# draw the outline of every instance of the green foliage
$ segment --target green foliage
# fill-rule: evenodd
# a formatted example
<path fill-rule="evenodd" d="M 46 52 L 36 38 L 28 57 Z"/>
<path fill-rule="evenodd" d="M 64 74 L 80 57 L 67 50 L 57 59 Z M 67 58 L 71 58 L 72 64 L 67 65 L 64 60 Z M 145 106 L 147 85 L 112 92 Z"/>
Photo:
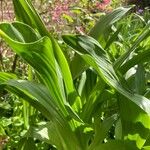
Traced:
<path fill-rule="evenodd" d="M 67 59 L 64 54 L 63 49 L 47 30 L 44 24 L 38 14 L 29 0 L 13 0 L 17 21 L 10 23 L 0 23 L 0 35 L 17 55 L 21 56 L 32 69 L 30 67 L 28 80 L 23 80 L 18 78 L 13 74 L 0 72 L 0 91 L 4 97 L 3 92 L 11 93 L 17 96 L 19 100 L 23 100 L 29 103 L 24 104 L 25 108 L 31 105 L 40 112 L 39 114 L 32 113 L 28 116 L 28 111 L 24 109 L 24 121 L 26 124 L 24 133 L 20 140 L 15 148 L 23 150 L 30 149 L 40 149 L 41 147 L 38 141 L 45 142 L 43 149 L 74 150 L 107 150 L 111 149 L 122 150 L 128 150 L 149 149 L 150 113 L 149 88 L 149 79 L 148 57 L 143 59 L 141 56 L 149 55 L 149 23 L 144 22 L 143 27 L 139 32 L 131 31 L 135 33 L 134 38 L 126 35 L 126 30 L 124 30 L 125 23 L 117 22 L 132 8 L 119 8 L 103 17 L 89 32 L 89 36 L 85 35 L 68 35 L 62 36 L 64 41 L 76 54 Z M 38 118 L 41 112 L 43 116 L 43 120 Z M 6 134 L 1 127 L 1 134 Z M 37 117 L 38 121 L 30 118 Z M 32 76 L 37 77 L 34 80 Z M 7 108 L 3 106 L 3 109 Z"/>

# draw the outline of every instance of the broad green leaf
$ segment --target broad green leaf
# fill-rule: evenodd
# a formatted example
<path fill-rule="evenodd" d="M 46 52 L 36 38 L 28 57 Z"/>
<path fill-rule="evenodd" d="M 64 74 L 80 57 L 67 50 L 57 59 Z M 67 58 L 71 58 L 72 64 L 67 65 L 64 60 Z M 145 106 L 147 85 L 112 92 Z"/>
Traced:
<path fill-rule="evenodd" d="M 91 137 L 93 137 L 93 133 L 94 131 L 92 127 L 90 126 L 92 125 L 87 124 L 83 124 L 77 127 L 75 132 L 77 136 L 79 141 L 80 141 L 81 149 L 83 150 L 87 150 L 89 145 L 89 141 L 91 141 Z"/>
<path fill-rule="evenodd" d="M 117 116 L 115 115 L 112 116 L 106 119 L 102 122 L 101 123 L 99 118 L 95 123 L 95 132 L 94 139 L 89 147 L 89 150 L 92 150 L 100 144 L 98 143 L 102 143 L 108 132 L 112 126 L 114 122 L 115 121 Z"/>
<path fill-rule="evenodd" d="M 17 22 L 14 22 L 10 23 L 1 23 L 0 26 L 1 34 L 3 34 L 2 32 L 6 33 L 8 37 L 9 37 L 15 41 L 22 42 L 22 43 L 26 43 L 35 42 L 37 39 L 38 41 L 37 33 L 29 26 L 23 23 Z"/>
<path fill-rule="evenodd" d="M 57 61 L 55 59 L 53 51 L 52 44 L 51 40 L 47 37 L 44 37 L 38 40 L 33 39 L 34 41 L 35 42 L 25 43 L 27 38 L 24 38 L 24 42 L 20 42 L 20 38 L 19 39 L 19 40 L 14 37 L 18 37 L 18 34 L 23 34 L 23 35 L 19 37 L 28 37 L 29 36 L 28 33 L 31 29 L 25 25 L 21 23 L 16 22 L 12 24 L 0 24 L 0 34 L 6 41 L 15 52 L 25 60 L 36 70 L 46 86 L 48 87 L 51 92 L 51 93 L 55 99 L 58 103 L 60 107 L 60 109 L 63 109 L 64 107 L 63 100 L 65 100 L 63 93 L 62 89 L 61 91 L 63 85 L 62 78 Z M 11 33 L 13 30 L 13 36 L 10 35 L 10 31 Z M 5 26 L 7 25 L 7 30 L 5 30 Z M 21 27 L 21 31 L 20 33 L 19 30 Z M 14 27 L 15 24 L 15 29 Z M 18 28 L 16 27 L 19 27 L 19 29 Z"/>
<path fill-rule="evenodd" d="M 82 72 L 81 79 L 81 80 L 78 79 L 79 84 L 77 88 L 78 88 L 78 93 L 79 91 L 82 101 L 82 111 L 81 115 L 83 119 L 84 117 L 84 121 L 88 121 L 90 117 L 90 121 L 91 119 L 91 115 L 90 113 L 92 112 L 88 111 L 90 107 L 93 107 L 94 100 L 96 99 L 96 93 L 94 89 L 96 85 L 97 80 L 97 76 L 95 72 L 92 70 L 89 69 L 87 70 L 83 73 Z M 91 96 L 91 92 L 92 93 L 95 92 L 95 95 Z M 100 89 L 99 90 L 101 93 Z M 89 115 L 86 115 L 87 114 Z"/>
<path fill-rule="evenodd" d="M 122 85 L 122 82 L 118 77 L 114 70 L 110 61 L 106 53 L 102 48 L 97 41 L 90 37 L 76 35 L 78 36 L 67 36 L 63 37 L 65 42 L 70 46 L 79 54 L 80 54 L 83 59 L 96 70 L 98 74 L 106 83 L 112 87 L 121 94 L 119 98 L 120 102 L 119 107 L 120 107 L 121 119 L 124 123 L 123 124 L 123 135 L 125 140 L 136 141 L 137 146 L 138 148 L 142 148 L 146 140 L 148 133 L 149 128 L 150 130 L 150 115 L 149 117 L 150 111 L 150 101 L 146 97 L 133 93 L 127 86 L 123 86 L 126 84 L 124 82 Z M 132 109 L 132 115 L 127 113 L 131 113 L 131 111 Z M 132 132 L 137 132 L 137 135 Z M 137 125 L 141 123 L 141 126 Z M 125 97 L 125 99 L 122 98 Z M 126 106 L 127 108 L 124 107 Z M 141 110 L 143 109 L 144 111 Z"/>
<path fill-rule="evenodd" d="M 12 79 L 16 79 L 17 77 L 15 74 L 11 73 L 0 72 L 1 76 L 0 78 L 1 82 L 5 82 L 7 80 Z M 4 84 L 2 87 L 2 84 L 0 90 L 0 96 L 2 91 L 3 93 L 4 88 Z"/>
<path fill-rule="evenodd" d="M 85 93 L 83 94 L 87 97 L 85 98 L 88 99 L 97 82 L 97 75 L 93 70 L 87 69 L 86 72 L 86 80 L 84 88 L 85 92 L 84 90 Z"/>
<path fill-rule="evenodd" d="M 7 30 L 4 30 L 6 24 L 1 24 L 0 32 L 1 36 L 5 39 L 12 49 L 25 60 L 37 71 L 40 78 L 46 86 L 48 89 L 48 91 L 51 95 L 54 100 L 52 101 L 57 105 L 55 106 L 49 106 L 47 102 L 45 102 L 51 98 L 44 99 L 43 104 L 40 103 L 41 101 L 35 105 L 36 102 L 33 97 L 29 97 L 22 92 L 24 91 L 17 89 L 20 88 L 25 88 L 16 82 L 12 85 L 17 87 L 16 89 L 9 86 L 9 90 L 15 94 L 23 98 L 24 95 L 24 99 L 30 100 L 29 102 L 35 107 L 39 110 L 47 117 L 51 120 L 53 117 L 51 116 L 55 116 L 54 123 L 55 123 L 56 128 L 56 132 L 59 138 L 65 140 L 66 142 L 60 140 L 61 146 L 65 149 L 70 149 L 68 144 L 64 144 L 62 143 L 67 143 L 68 140 L 64 138 L 65 132 L 67 133 L 69 131 L 67 138 L 71 136 L 73 137 L 74 136 L 72 132 L 68 130 L 70 127 L 66 120 L 61 123 L 60 118 L 58 119 L 59 121 L 55 121 L 56 119 L 57 120 L 56 114 L 50 115 L 50 107 L 54 107 L 60 111 L 60 114 L 65 115 L 62 117 L 67 117 L 68 115 L 68 110 L 70 116 L 80 121 L 82 120 L 79 117 L 69 105 L 66 101 L 66 97 L 64 87 L 63 78 L 62 76 L 60 67 L 67 67 L 62 71 L 66 71 L 67 72 L 62 72 L 64 76 L 66 74 L 69 69 L 66 65 L 67 63 L 65 59 L 65 58 L 60 51 L 61 51 L 55 41 L 51 41 L 49 37 L 44 37 L 29 43 L 24 43 L 27 42 L 24 38 L 24 42 L 19 42 L 23 40 L 20 37 L 26 37 L 28 32 L 21 32 L 24 36 L 20 36 L 20 31 L 16 29 L 28 30 L 28 26 L 25 25 L 21 23 L 21 27 L 20 25 L 19 27 L 20 23 L 16 22 L 12 24 L 7 24 L 8 26 Z M 66 75 L 64 79 L 65 81 L 66 89 L 68 96 L 69 94 L 71 95 L 74 91 L 75 92 L 73 85 L 69 80 L 73 82 L 71 79 L 72 79 L 71 74 L 72 73 L 68 72 L 68 79 Z M 58 58 L 63 57 L 64 62 L 59 62 L 60 66 L 58 64 L 57 60 L 55 59 L 54 52 L 54 46 L 56 50 L 58 48 L 57 55 Z M 9 35 L 9 31 L 13 31 L 15 36 L 11 36 Z M 66 124 L 62 127 L 67 128 L 67 129 L 62 129 L 61 125 L 59 125 L 64 123 Z M 31 90 L 29 94 L 34 95 Z M 78 145 L 76 141 L 76 146 L 74 147 L 78 147 Z M 16 28 L 14 30 L 14 24 Z M 27 28 L 22 28 L 25 26 Z M 14 38 L 17 36 L 19 38 Z M 28 85 L 32 86 L 28 83 L 27 87 Z M 41 96 L 37 94 L 36 96 Z M 77 141 L 77 139 L 73 140 Z M 40 95 L 43 96 L 45 95 Z M 77 95 L 75 98 L 76 99 Z M 41 99 L 42 101 L 42 96 Z"/>
<path fill-rule="evenodd" d="M 136 94 L 135 94 L 129 89 L 128 89 L 122 85 L 118 77 L 115 72 L 109 59 L 108 58 L 107 54 L 105 52 L 99 44 L 99 43 L 92 38 L 87 36 L 82 36 L 78 35 L 76 36 L 63 36 L 64 41 L 70 46 L 79 54 L 80 54 L 83 59 L 91 66 L 92 66 L 103 79 L 105 82 L 118 91 L 118 92 L 126 97 L 137 105 L 146 112 L 149 113 L 150 113 L 150 101 L 146 98 L 140 95 Z"/>
<path fill-rule="evenodd" d="M 138 148 L 137 148 L 133 145 L 129 143 L 119 140 L 114 140 L 110 141 L 104 144 L 101 144 L 93 149 L 94 150 L 138 150 Z"/>
<path fill-rule="evenodd" d="M 150 115 L 149 115 L 144 112 L 138 107 L 133 103 L 129 102 L 127 98 L 126 98 L 121 95 L 120 95 L 118 100 L 120 116 L 121 120 L 122 128 L 122 138 L 125 140 L 134 142 L 139 149 L 141 149 L 145 143 L 149 134 L 150 124 Z"/>
<path fill-rule="evenodd" d="M 123 126 L 122 140 L 129 140 L 129 144 L 123 141 L 109 141 L 103 145 L 101 142 L 114 121 L 113 117 L 103 122 L 101 128 L 96 128 L 95 141 L 95 146 L 90 150 L 103 150 L 116 149 L 123 150 L 130 149 L 134 150 L 136 146 L 141 149 L 144 144 L 147 137 L 150 126 L 150 118 L 147 113 L 150 113 L 150 104 L 149 99 L 137 94 L 142 94 L 145 88 L 138 88 L 139 83 L 136 81 L 136 94 L 127 86 L 125 86 L 127 82 L 124 78 L 121 80 L 116 73 L 106 53 L 97 41 L 89 37 L 82 36 L 68 37 L 65 39 L 76 51 L 83 60 L 78 69 L 74 71 L 73 78 L 79 77 L 84 69 L 85 71 L 89 66 L 93 67 L 97 74 L 99 79 L 103 79 L 100 89 L 98 84 L 94 87 L 92 83 L 98 83 L 89 79 L 80 86 L 80 96 L 84 92 L 85 98 L 82 102 L 75 89 L 72 77 L 71 72 L 65 57 L 57 42 L 51 36 L 31 3 L 31 0 L 13 0 L 16 16 L 17 19 L 23 23 L 0 24 L 0 34 L 6 41 L 12 49 L 32 66 L 38 74 L 39 78 L 43 85 L 21 80 L 7 80 L 11 79 L 9 75 L 5 77 L 5 75 L 0 73 L 0 85 L 2 90 L 5 89 L 15 94 L 29 102 L 40 111 L 41 111 L 46 118 L 52 122 L 42 126 L 31 128 L 29 134 L 30 132 L 31 137 L 39 139 L 56 146 L 59 150 L 82 150 L 87 148 L 83 143 L 87 144 L 92 141 L 89 135 L 83 134 L 83 130 L 76 132 L 78 128 L 82 127 L 81 122 L 83 123 L 77 113 L 79 112 L 83 118 L 93 118 L 97 112 L 95 112 L 96 105 L 104 101 L 112 95 L 110 94 L 104 98 L 103 92 L 106 84 L 108 84 L 113 90 L 117 91 L 121 120 Z M 109 47 L 109 46 L 115 38 L 110 39 L 108 43 L 104 43 L 108 40 L 110 27 L 130 10 L 130 8 L 119 8 L 102 18 L 92 30 L 89 34 L 102 42 L 103 46 Z M 118 59 L 120 62 L 116 65 L 118 69 L 126 60 L 129 54 L 125 54 L 122 58 Z M 28 139 L 21 144 L 24 149 L 28 149 Z M 135 42 L 139 43 L 150 34 L 146 32 L 141 39 L 140 39 Z M 131 47 L 132 53 L 138 45 L 138 44 Z M 140 71 L 144 68 L 140 68 L 137 72 L 137 78 L 139 77 Z M 78 66 L 77 60 L 72 66 Z M 140 83 L 144 77 L 142 74 Z M 34 147 L 30 147 L 30 149 L 37 149 Z M 116 37 L 119 31 L 113 36 Z M 85 103 L 85 107 L 80 106 Z M 72 118 L 77 119 L 77 123 Z M 127 109 L 123 109 L 125 105 Z M 87 88 L 88 93 L 85 92 Z M 104 132 L 100 133 L 102 129 Z M 33 144 L 33 139 L 31 139 L 31 140 Z"/>
<path fill-rule="evenodd" d="M 137 55 L 133 56 L 130 60 L 126 61 L 119 69 L 120 70 L 122 74 L 126 73 L 128 70 L 138 64 L 143 63 L 149 60 L 150 54 L 150 50 L 148 49 L 143 50 L 142 52 L 138 52 Z"/>
<path fill-rule="evenodd" d="M 52 45 L 54 50 L 54 54 L 60 68 L 60 70 L 62 74 L 63 79 L 66 92 L 66 98 L 68 103 L 66 103 L 65 105 L 68 110 L 70 110 L 70 112 L 73 112 L 73 109 L 72 111 L 70 106 L 69 108 L 68 102 L 71 106 L 72 105 L 74 110 L 77 112 L 78 112 L 81 107 L 81 100 L 76 91 L 74 87 L 73 81 L 70 69 L 67 61 L 63 53 L 58 44 L 55 40 L 51 38 L 52 42 Z M 74 112 L 74 115 L 72 115 L 77 117 L 77 114 L 76 116 Z"/>
<path fill-rule="evenodd" d="M 56 117 L 57 119 L 57 114 L 63 117 L 63 116 L 55 101 L 46 87 L 40 84 L 22 80 L 4 80 L 6 81 L 1 80 L 1 73 L 0 76 L 0 85 L 5 85 L 5 87 L 4 88 L 11 92 L 12 92 L 22 98 L 28 101 L 34 105 L 34 108 L 36 105 L 34 104 L 37 104 L 38 109 L 43 108 L 43 111 L 42 109 L 39 111 L 43 112 L 45 111 L 44 115 L 47 114 L 46 116 L 48 119 L 52 119 Z M 49 115 L 48 113 L 49 111 Z M 25 99 L 26 98 L 28 99 Z"/>
<path fill-rule="evenodd" d="M 43 82 L 48 88 L 55 99 L 58 103 L 62 112 L 66 114 L 66 109 L 71 111 L 72 116 L 75 120 L 76 119 L 80 120 L 78 116 L 74 111 L 78 111 L 81 106 L 80 102 L 80 98 L 77 93 L 74 87 L 72 78 L 70 70 L 67 62 L 59 46 L 54 39 L 50 40 L 50 38 L 46 37 L 41 38 L 37 40 L 33 38 L 29 44 L 27 40 L 29 33 L 32 29 L 23 23 L 15 22 L 11 24 L 0 24 L 0 33 L 1 35 L 15 52 L 25 60 L 37 71 L 40 78 Z M 74 102 L 73 108 L 77 108 L 73 110 L 71 107 L 70 108 L 68 102 Z M 13 30 L 14 35 L 10 35 L 9 32 L 12 32 Z M 36 36 L 36 33 L 35 35 L 33 31 L 34 36 Z M 65 84 L 65 89 L 64 86 L 64 82 Z M 19 42 L 23 40 L 23 42 Z M 7 26 L 7 31 L 6 29 Z"/>
<path fill-rule="evenodd" d="M 36 126 L 31 126 L 26 136 L 29 137 L 35 138 L 39 140 L 47 143 L 50 144 L 57 146 L 57 148 L 61 148 L 62 147 L 56 131 L 55 126 L 53 122 L 50 122 L 46 123 L 39 124 Z"/>
<path fill-rule="evenodd" d="M 55 40 L 49 33 L 37 12 L 33 6 L 30 0 L 14 0 L 13 2 L 15 10 L 15 14 L 16 14 L 18 20 L 25 23 L 29 25 L 33 28 L 43 37 L 43 36 L 47 36 L 51 39 L 52 43 L 52 47 L 54 50 L 54 54 L 58 63 L 60 67 L 61 72 L 64 80 L 67 94 L 67 99 L 69 102 L 74 101 L 74 107 L 76 107 L 76 111 L 78 111 L 78 110 L 81 106 L 78 109 L 76 103 L 80 103 L 80 99 L 77 94 L 73 86 L 73 81 L 72 79 L 70 70 L 64 55 L 59 46 Z M 62 88 L 62 83 L 60 83 L 60 84 Z M 74 95 L 73 97 L 69 95 Z M 63 88 L 60 90 L 63 91 Z M 21 12 L 19 11 L 22 10 Z"/>
<path fill-rule="evenodd" d="M 118 119 L 117 123 L 116 121 L 115 132 L 115 139 L 117 140 L 121 140 L 122 138 L 122 128 L 121 119 Z"/>
<path fill-rule="evenodd" d="M 127 99 L 121 96 L 118 102 L 119 103 L 121 119 L 122 127 L 122 134 L 126 140 L 135 141 L 137 146 L 137 147 L 141 149 L 145 143 L 147 139 L 148 133 L 149 135 L 150 121 L 150 115 L 148 115 L 143 112 L 137 107 L 135 107 L 132 103 L 126 102 L 125 102 Z M 131 84 L 132 87 L 133 85 L 133 90 L 137 93 L 144 95 L 146 87 L 145 76 L 145 72 L 143 64 L 138 64 L 137 67 L 135 74 L 130 77 L 134 79 L 133 80 Z M 122 109 L 122 108 L 126 108 L 127 109 Z M 132 80 L 128 81 L 131 82 L 131 81 Z"/>
<path fill-rule="evenodd" d="M 39 32 L 41 36 L 49 35 L 49 34 L 43 22 L 33 6 L 30 0 L 13 0 L 13 2 L 15 13 L 17 20 L 18 20 L 29 25 L 33 28 L 37 30 L 37 32 Z"/>
<path fill-rule="evenodd" d="M 64 75 L 64 79 L 66 86 L 68 92 L 68 89 L 70 93 L 74 92 L 73 83 L 71 75 L 68 64 L 67 63 L 66 59 L 65 59 L 63 54 L 59 46 L 56 41 L 52 38 L 48 32 L 48 31 L 45 27 L 45 26 L 42 21 L 40 17 L 33 6 L 30 0 L 14 0 L 13 2 L 15 10 L 15 13 L 19 21 L 21 21 L 29 25 L 34 28 L 39 32 L 41 36 L 49 36 L 49 37 L 52 41 L 52 47 L 53 47 L 56 58 L 60 66 L 62 73 L 66 75 Z M 28 36 L 27 35 L 23 35 L 26 36 Z M 29 35 L 31 34 L 27 34 Z M 67 78 L 69 79 L 66 79 Z"/>
<path fill-rule="evenodd" d="M 57 144 L 58 149 L 63 149 L 70 150 L 73 148 L 70 146 L 74 145 L 73 147 L 79 148 L 79 150 L 80 150 L 80 147 L 77 139 L 70 126 L 69 125 L 67 118 L 66 118 L 58 107 L 57 104 L 46 87 L 40 84 L 34 83 L 28 81 L 18 80 L 7 80 L 4 82 L 0 77 L 0 85 L 5 85 L 5 89 L 13 93 L 23 99 L 27 101 L 34 107 L 42 113 L 47 119 L 52 121 L 52 130 L 56 131 L 55 132 L 55 138 L 54 140 L 50 139 L 54 142 L 53 144 Z M 59 143 L 56 143 L 53 141 L 59 141 Z"/>
<path fill-rule="evenodd" d="M 104 44 L 106 42 L 103 38 L 105 37 L 103 36 L 106 36 L 106 31 L 111 28 L 112 25 L 123 17 L 131 8 L 126 8 L 120 7 L 122 8 L 119 8 L 115 10 L 109 14 L 106 15 L 101 18 L 100 19 L 97 24 L 93 27 L 89 33 L 89 35 L 93 37 L 98 40 L 99 38 L 101 41 L 101 43 L 102 45 L 103 43 L 105 47 L 111 46 L 110 45 L 114 40 L 116 36 L 120 30 L 119 30 L 108 40 L 110 41 L 106 43 L 108 44 Z M 81 60 L 80 56 L 76 55 L 73 59 L 71 63 L 71 67 L 73 78 L 77 77 L 78 76 L 85 70 L 86 70 L 87 66 L 87 64 L 82 60 Z M 109 36 L 110 32 L 109 34 L 107 36 Z"/>
<path fill-rule="evenodd" d="M 132 7 L 125 8 L 121 7 L 114 10 L 114 11 L 101 18 L 100 19 L 97 23 L 91 30 L 89 33 L 90 37 L 91 36 L 97 40 L 102 40 L 103 42 L 103 36 L 107 36 L 105 34 L 108 29 L 110 29 L 111 26 L 116 22 L 122 18 L 131 8 Z"/>

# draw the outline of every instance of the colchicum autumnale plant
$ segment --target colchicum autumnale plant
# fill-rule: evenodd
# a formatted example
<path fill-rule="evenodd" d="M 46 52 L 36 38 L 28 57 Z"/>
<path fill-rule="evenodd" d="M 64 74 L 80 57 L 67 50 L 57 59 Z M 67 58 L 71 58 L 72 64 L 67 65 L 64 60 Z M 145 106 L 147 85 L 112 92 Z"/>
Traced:
<path fill-rule="evenodd" d="M 149 44 L 149 37 L 150 31 L 148 22 L 145 26 L 132 42 L 132 45 L 128 45 L 128 49 L 122 55 L 116 56 L 112 54 L 117 48 L 114 44 L 119 37 L 121 38 L 121 27 L 115 28 L 114 24 L 122 18 L 131 8 L 118 8 L 111 13 L 103 17 L 91 30 L 88 35 L 67 35 L 63 36 L 64 42 L 76 53 L 69 64 L 58 43 L 47 30 L 45 26 L 34 8 L 30 0 L 13 0 L 14 7 L 17 21 L 10 23 L 0 23 L 0 35 L 5 40 L 12 50 L 24 59 L 34 70 L 35 74 L 38 79 L 34 81 L 16 79 L 18 78 L 14 74 L 3 72 L 0 73 L 0 81 L 1 91 L 5 90 L 16 95 L 20 98 L 30 103 L 35 108 L 40 111 L 47 120 L 43 123 L 37 125 L 33 123 L 29 127 L 24 137 L 18 144 L 18 149 L 38 149 L 34 140 L 37 139 L 47 143 L 59 150 L 134 150 L 142 149 L 146 150 L 150 149 L 149 137 L 150 125 L 150 106 L 148 84 L 148 80 L 146 79 L 144 66 L 150 53 L 148 48 Z M 110 130 L 113 129 L 114 136 L 110 138 Z M 133 69 L 135 73 L 128 73 Z"/>

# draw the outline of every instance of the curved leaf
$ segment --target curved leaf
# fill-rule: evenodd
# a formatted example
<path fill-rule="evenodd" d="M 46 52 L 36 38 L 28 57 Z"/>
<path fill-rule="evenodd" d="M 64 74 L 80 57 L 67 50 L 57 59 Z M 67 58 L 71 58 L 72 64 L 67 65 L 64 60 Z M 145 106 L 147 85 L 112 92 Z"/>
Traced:
<path fill-rule="evenodd" d="M 63 36 L 64 41 L 70 46 L 79 54 L 81 55 L 81 56 L 87 63 L 88 64 L 94 68 L 107 84 L 116 89 L 119 93 L 123 95 L 129 99 L 137 105 L 146 112 L 150 114 L 150 101 L 146 98 L 140 95 L 136 94 L 135 94 L 129 89 L 128 89 L 121 84 L 121 82 L 116 74 L 110 61 L 108 58 L 107 54 L 105 52 L 99 44 L 99 43 L 92 38 L 87 36 L 82 36 L 78 35 L 76 36 Z"/>
<path fill-rule="evenodd" d="M 106 53 L 102 48 L 97 41 L 90 37 L 77 35 L 78 36 L 67 36 L 63 37 L 65 42 L 73 48 L 79 54 L 80 54 L 83 59 L 91 66 L 97 71 L 98 75 L 102 77 L 105 82 L 112 87 L 122 95 L 119 98 L 119 104 L 121 116 L 122 121 L 124 122 L 123 125 L 123 135 L 126 140 L 128 139 L 131 141 L 136 141 L 137 146 L 140 148 L 143 146 L 146 140 L 148 133 L 147 131 L 150 129 L 150 116 L 149 118 L 150 110 L 150 100 L 145 97 L 135 93 L 126 86 L 124 86 L 118 77 L 113 68 L 112 64 L 109 59 Z M 134 135 L 134 132 L 136 132 L 138 131 L 137 135 Z M 132 114 L 133 115 L 127 114 L 131 112 L 132 109 Z M 141 111 L 142 108 L 145 112 Z M 124 99 L 122 98 L 127 97 Z M 132 129 L 134 128 L 135 130 Z"/>
<path fill-rule="evenodd" d="M 143 51 L 138 53 L 138 54 L 134 56 L 129 60 L 124 63 L 119 69 L 119 72 L 120 70 L 122 74 L 124 74 L 132 67 L 133 67 L 138 64 L 143 63 L 149 60 L 150 54 L 150 50 L 148 49 L 144 50 Z"/>
<path fill-rule="evenodd" d="M 53 142 L 51 144 L 55 144 L 58 148 L 58 149 L 62 149 L 71 150 L 72 148 L 72 146 L 80 150 L 80 147 L 77 139 L 68 122 L 66 117 L 63 114 L 59 108 L 57 104 L 46 87 L 40 84 L 35 83 L 27 81 L 21 80 L 10 80 L 3 82 L 5 81 L 1 80 L 1 75 L 0 78 L 0 86 L 3 85 L 5 85 L 5 89 L 13 93 L 23 99 L 27 101 L 43 114 L 47 119 L 52 121 L 53 130 L 55 131 L 55 136 L 50 136 L 48 137 L 53 139 L 49 140 Z M 59 141 L 59 143 L 54 142 L 55 141 Z M 55 139 L 52 138 L 56 137 L 55 138 Z M 71 142 L 71 146 L 70 144 Z"/>
<path fill-rule="evenodd" d="M 106 32 L 111 26 L 112 25 L 123 17 L 132 7 L 124 8 L 125 7 L 121 7 L 114 10 L 114 11 L 101 18 L 100 19 L 97 24 L 93 27 L 89 33 L 89 35 L 96 39 L 97 40 L 101 39 L 102 37 L 103 36 L 104 36 Z"/>
<path fill-rule="evenodd" d="M 30 0 L 13 0 L 14 7 L 16 16 L 18 20 L 29 25 L 33 28 L 43 37 L 43 36 L 47 36 L 51 39 L 52 43 L 51 42 L 53 50 L 53 51 L 58 64 L 59 64 L 60 68 L 63 78 L 67 94 L 67 101 L 70 103 L 74 103 L 73 107 L 74 107 L 76 111 L 79 111 L 79 109 L 81 106 L 81 102 L 80 98 L 76 92 L 74 86 L 73 87 L 73 82 L 71 74 L 68 63 L 67 62 L 65 57 L 58 44 L 55 40 L 50 34 L 46 28 L 46 27 L 35 9 L 32 4 Z M 62 83 L 60 83 L 61 87 L 63 87 Z M 65 89 L 61 88 L 61 92 L 62 91 Z M 70 95 L 74 95 L 73 97 Z M 58 77 L 60 75 L 59 73 Z M 65 95 L 64 93 L 63 96 Z"/>
<path fill-rule="evenodd" d="M 65 110 L 63 102 L 65 100 L 63 92 L 63 83 L 62 78 L 57 61 L 55 59 L 51 40 L 47 37 L 44 37 L 38 40 L 34 39 L 29 43 L 25 43 L 29 33 L 31 30 L 31 28 L 24 24 L 17 22 L 13 22 L 15 23 L 9 24 L 10 23 L 0 24 L 0 34 L 6 41 L 15 52 L 25 60 L 36 70 L 46 86 L 48 87 L 51 92 L 51 93 L 65 114 Z M 22 37 L 24 37 L 24 42 L 19 42 L 22 41 Z M 14 33 L 12 37 L 10 34 L 10 32 Z M 6 31 L 6 27 L 7 25 L 7 29 Z M 23 34 L 22 36 L 20 35 Z"/>
<path fill-rule="evenodd" d="M 33 28 L 37 30 L 40 34 L 40 35 L 45 36 L 45 32 L 47 36 L 48 34 L 49 36 L 49 34 L 43 22 L 38 14 L 34 8 L 30 0 L 13 0 L 13 2 L 16 18 L 20 21 L 29 25 Z"/>

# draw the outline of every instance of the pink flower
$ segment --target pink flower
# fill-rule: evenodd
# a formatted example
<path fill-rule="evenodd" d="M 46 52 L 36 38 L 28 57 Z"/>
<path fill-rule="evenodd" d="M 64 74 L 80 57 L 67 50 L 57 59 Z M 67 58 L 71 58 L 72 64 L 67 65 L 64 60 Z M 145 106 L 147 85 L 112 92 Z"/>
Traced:
<path fill-rule="evenodd" d="M 103 0 L 103 2 L 102 3 L 106 5 L 107 5 L 112 1 L 110 0 Z"/>
<path fill-rule="evenodd" d="M 104 0 L 101 2 L 97 2 L 96 4 L 96 8 L 102 10 L 104 10 L 106 7 L 111 1 L 112 0 Z"/>
<path fill-rule="evenodd" d="M 58 1 L 56 1 L 54 6 L 56 7 L 54 8 L 53 9 L 51 13 L 52 17 L 52 21 L 57 22 L 61 23 L 59 22 L 61 22 L 61 17 L 64 13 L 65 14 L 69 15 L 70 13 L 69 7 L 70 5 L 70 1 L 68 0 L 66 0 L 62 2 Z"/>

